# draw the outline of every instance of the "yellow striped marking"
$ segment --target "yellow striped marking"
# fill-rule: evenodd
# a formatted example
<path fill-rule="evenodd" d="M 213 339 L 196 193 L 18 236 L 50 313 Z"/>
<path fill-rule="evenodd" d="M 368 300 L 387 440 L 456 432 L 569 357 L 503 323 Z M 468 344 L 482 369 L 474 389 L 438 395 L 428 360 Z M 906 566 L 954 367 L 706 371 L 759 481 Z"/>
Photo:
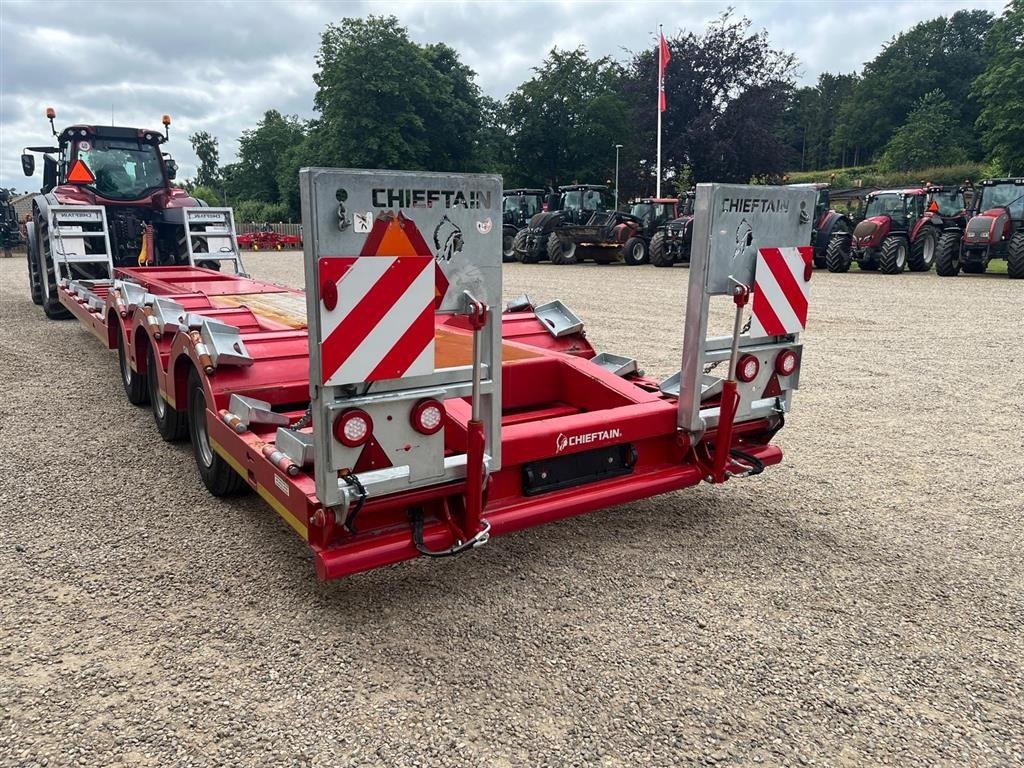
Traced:
<path fill-rule="evenodd" d="M 308 541 L 308 530 L 270 491 L 257 481 L 256 486 L 257 493 L 303 538 Z M 222 458 L 240 475 L 244 478 L 248 478 L 248 471 L 244 468 L 218 443 L 210 436 L 209 441 L 212 449 Z"/>

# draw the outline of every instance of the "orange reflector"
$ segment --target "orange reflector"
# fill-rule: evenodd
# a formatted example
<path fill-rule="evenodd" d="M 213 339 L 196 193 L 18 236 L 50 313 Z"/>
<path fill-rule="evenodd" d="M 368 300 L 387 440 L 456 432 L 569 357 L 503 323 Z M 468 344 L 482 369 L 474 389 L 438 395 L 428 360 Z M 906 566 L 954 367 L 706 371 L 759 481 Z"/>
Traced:
<path fill-rule="evenodd" d="M 67 179 L 68 183 L 83 184 L 91 184 L 95 182 L 95 177 L 91 171 L 82 159 L 77 159 L 68 174 Z"/>

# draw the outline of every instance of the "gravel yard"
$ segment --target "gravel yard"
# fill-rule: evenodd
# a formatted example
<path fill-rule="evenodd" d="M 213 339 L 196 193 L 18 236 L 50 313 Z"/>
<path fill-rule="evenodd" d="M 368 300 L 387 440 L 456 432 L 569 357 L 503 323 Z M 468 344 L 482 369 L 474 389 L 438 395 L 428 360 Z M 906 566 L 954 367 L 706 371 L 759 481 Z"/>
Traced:
<path fill-rule="evenodd" d="M 162 443 L 147 410 L 126 403 L 115 359 L 75 322 L 48 322 L 28 298 L 24 259 L 0 260 L 0 351 L 5 387 L 0 404 L 0 434 L 8 466 L 0 486 L 0 766 L 364 766 L 827 765 L 1021 765 L 1024 750 L 1024 284 L 1000 277 L 815 273 L 800 392 L 780 441 L 787 459 L 759 477 L 684 491 L 507 536 L 455 561 L 415 561 L 328 584 L 317 583 L 304 542 L 255 495 L 222 503 L 200 486 L 189 446 Z M 678 369 L 687 269 L 515 266 L 505 269 L 505 297 L 560 298 L 583 317 L 597 349 L 636 356 L 647 373 L 667 375 Z M 301 285 L 300 254 L 245 254 L 256 276 Z"/>

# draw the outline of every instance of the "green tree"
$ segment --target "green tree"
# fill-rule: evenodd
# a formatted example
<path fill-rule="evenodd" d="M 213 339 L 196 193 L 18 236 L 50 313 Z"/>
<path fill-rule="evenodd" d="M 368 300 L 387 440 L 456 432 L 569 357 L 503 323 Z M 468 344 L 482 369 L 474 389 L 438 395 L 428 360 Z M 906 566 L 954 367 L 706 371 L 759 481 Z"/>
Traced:
<path fill-rule="evenodd" d="M 865 65 L 861 79 L 841 108 L 832 141 L 832 151 L 840 155 L 843 163 L 859 164 L 871 160 L 885 147 L 897 128 L 905 122 L 912 108 L 925 95 L 939 88 L 954 107 L 956 122 L 968 128 L 977 119 L 977 106 L 968 97 L 972 80 L 985 69 L 987 57 L 981 45 L 992 22 L 992 14 L 983 10 L 961 10 L 949 17 L 940 17 L 922 22 L 892 38 L 875 59 Z"/>
<path fill-rule="evenodd" d="M 629 131 L 628 107 L 620 92 L 621 67 L 608 57 L 590 60 L 584 47 L 569 51 L 554 48 L 539 67 L 534 68 L 534 76 L 513 92 L 507 100 L 506 119 L 512 142 L 513 179 L 518 183 L 537 185 L 555 185 L 573 182 L 602 183 L 611 177 L 614 167 L 614 144 L 623 142 Z"/>
<path fill-rule="evenodd" d="M 799 167 L 803 170 L 833 167 L 841 161 L 841 148 L 837 151 L 832 148 L 840 108 L 853 91 L 858 78 L 853 74 L 833 74 L 825 72 L 821 74 L 816 85 L 796 89 L 784 120 L 788 143 L 800 160 Z"/>
<path fill-rule="evenodd" d="M 320 70 L 313 75 L 317 88 L 314 104 L 320 115 L 314 130 L 318 135 L 311 146 L 318 154 L 319 163 L 363 168 L 392 168 L 461 171 L 472 170 L 475 144 L 481 123 L 480 97 L 473 71 L 461 63 L 456 52 L 444 44 L 421 46 L 412 41 L 394 16 L 343 19 L 340 23 L 326 25 L 316 59 Z"/>
<path fill-rule="evenodd" d="M 882 169 L 889 171 L 907 171 L 938 165 L 948 165 L 963 162 L 968 158 L 964 148 L 964 132 L 958 121 L 957 110 L 939 90 L 934 90 L 920 99 L 911 111 L 905 123 L 896 130 L 886 147 L 881 159 Z"/>
<path fill-rule="evenodd" d="M 200 162 L 195 179 L 193 180 L 193 184 L 207 187 L 216 185 L 220 178 L 218 140 L 205 130 L 189 135 L 189 141 Z"/>
<path fill-rule="evenodd" d="M 281 160 L 292 147 L 302 143 L 306 132 L 306 125 L 296 116 L 283 115 L 275 109 L 265 111 L 262 119 L 254 129 L 244 131 L 239 140 L 238 161 L 223 170 L 229 193 L 232 199 L 259 200 L 270 203 L 281 202 L 278 169 Z M 293 183 L 297 191 L 297 177 Z"/>
<path fill-rule="evenodd" d="M 1004 173 L 1024 174 L 1024 0 L 1012 0 L 1001 17 L 993 24 L 985 43 L 985 51 L 989 59 L 988 68 L 973 82 L 972 93 L 981 107 L 977 125 L 982 133 L 981 139 L 990 159 L 1000 166 Z"/>

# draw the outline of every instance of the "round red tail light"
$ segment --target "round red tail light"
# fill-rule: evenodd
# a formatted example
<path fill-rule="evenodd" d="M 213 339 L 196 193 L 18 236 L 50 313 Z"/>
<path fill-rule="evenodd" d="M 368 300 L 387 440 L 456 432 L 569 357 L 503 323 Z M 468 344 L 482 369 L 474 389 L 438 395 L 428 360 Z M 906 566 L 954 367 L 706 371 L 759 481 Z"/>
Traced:
<path fill-rule="evenodd" d="M 745 354 L 738 360 L 736 371 L 736 376 L 739 381 L 746 383 L 753 381 L 758 375 L 760 367 L 760 363 L 757 357 L 750 354 Z"/>
<path fill-rule="evenodd" d="M 333 426 L 333 434 L 338 441 L 348 447 L 358 447 L 368 441 L 372 435 L 373 425 L 371 417 L 364 411 L 360 409 L 350 409 L 341 413 L 335 420 Z"/>
<path fill-rule="evenodd" d="M 798 356 L 794 350 L 786 349 L 779 353 L 775 361 L 774 368 L 777 375 L 788 376 L 796 371 L 798 363 Z"/>
<path fill-rule="evenodd" d="M 441 430 L 444 424 L 444 418 L 445 414 L 443 406 L 440 401 L 431 398 L 419 401 L 414 407 L 410 415 L 411 426 L 417 431 L 425 435 L 432 435 Z"/>

